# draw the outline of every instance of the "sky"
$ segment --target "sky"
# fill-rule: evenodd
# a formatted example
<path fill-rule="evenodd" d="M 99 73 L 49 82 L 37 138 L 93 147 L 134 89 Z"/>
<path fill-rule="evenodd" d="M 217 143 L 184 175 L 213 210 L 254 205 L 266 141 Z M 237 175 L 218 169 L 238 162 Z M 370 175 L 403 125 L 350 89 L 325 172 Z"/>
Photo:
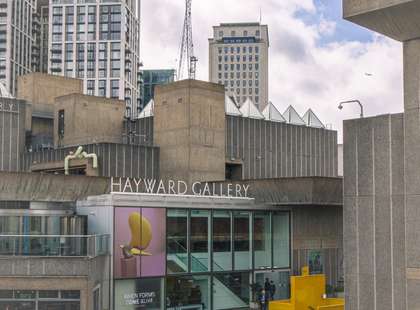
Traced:
<path fill-rule="evenodd" d="M 310 107 L 324 124 L 338 131 L 339 143 L 342 139 L 342 120 L 358 117 L 360 113 L 357 104 L 347 104 L 341 112 L 337 107 L 340 101 L 355 99 L 360 100 L 364 107 L 365 117 L 403 111 L 402 70 L 402 47 L 401 43 L 374 33 L 342 19 L 341 0 L 192 0 L 193 37 L 195 53 L 199 60 L 197 66 L 197 78 L 208 82 L 208 38 L 212 37 L 212 26 L 225 22 L 255 22 L 260 20 L 260 11 L 262 23 L 268 25 L 270 41 L 269 58 L 269 99 L 283 113 L 291 104 L 302 116 Z M 185 9 L 185 0 L 142 0 L 141 33 L 141 58 L 145 69 L 161 69 L 177 67 Z"/>

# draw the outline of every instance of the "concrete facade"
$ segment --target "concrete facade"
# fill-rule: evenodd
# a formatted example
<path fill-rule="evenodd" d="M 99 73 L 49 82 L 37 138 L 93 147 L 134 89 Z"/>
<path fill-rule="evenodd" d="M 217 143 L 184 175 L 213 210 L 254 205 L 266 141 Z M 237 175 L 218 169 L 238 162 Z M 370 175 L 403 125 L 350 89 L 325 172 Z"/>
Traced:
<path fill-rule="evenodd" d="M 420 100 L 419 96 L 420 88 L 419 72 L 420 68 L 420 27 L 418 21 L 420 17 L 420 0 L 392 0 L 366 1 L 344 0 L 344 16 L 349 20 L 403 42 L 404 62 L 404 115 L 399 115 L 349 122 L 345 123 L 344 154 L 345 202 L 344 200 L 346 277 L 346 309 L 420 309 L 420 297 L 418 293 L 420 286 L 420 214 L 419 210 L 420 178 Z"/>
<path fill-rule="evenodd" d="M 159 156 L 160 150 L 156 147 L 137 145 L 133 145 L 109 143 L 92 144 L 82 145 L 84 150 L 88 153 L 95 153 L 98 157 L 98 176 L 103 176 L 107 177 L 116 176 L 155 178 L 159 178 Z M 64 158 L 71 152 L 75 152 L 78 147 L 68 147 L 64 148 L 34 152 L 29 152 L 22 154 L 21 158 L 22 162 L 22 171 L 30 172 L 33 164 L 61 162 L 64 167 Z"/>
<path fill-rule="evenodd" d="M 5 98 L 0 98 L 0 171 L 19 171 L 20 167 L 20 161 L 17 159 L 20 157 L 20 153 L 25 150 L 25 123 L 29 105 L 25 101 Z"/>
<path fill-rule="evenodd" d="M 122 101 L 92 96 L 88 96 L 80 94 L 73 94 L 56 98 L 54 106 L 54 143 L 55 147 L 66 147 L 94 143 L 121 143 L 123 134 L 123 121 L 125 110 L 125 103 Z M 59 124 L 60 113 L 63 113 L 63 127 L 60 131 Z"/>
<path fill-rule="evenodd" d="M 292 177 L 307 177 L 311 176 L 328 177 L 336 177 L 338 173 L 338 163 L 337 132 L 330 130 L 255 119 L 236 116 L 226 115 L 226 122 L 225 144 L 226 154 L 225 163 L 239 165 L 241 170 L 239 179 L 258 179 Z M 134 143 L 153 145 L 153 117 L 147 117 L 138 120 L 130 126 L 134 134 Z"/>
<path fill-rule="evenodd" d="M 32 139 L 35 141 L 40 140 L 44 140 L 51 144 L 53 131 L 52 132 L 55 97 L 76 93 L 82 93 L 82 84 L 81 80 L 58 77 L 50 75 L 38 73 L 31 73 L 18 78 L 17 84 L 18 82 L 17 98 L 31 103 L 29 111 L 27 114 L 26 127 L 26 131 L 32 131 Z"/>
<path fill-rule="evenodd" d="M 256 179 L 290 177 L 299 177 L 316 176 L 333 177 L 337 176 L 337 131 L 301 126 L 242 117 L 226 116 L 226 162 L 242 165 L 242 179 Z"/>
<path fill-rule="evenodd" d="M 346 309 L 416 309 L 407 307 L 405 273 L 405 251 L 404 176 L 404 114 L 398 114 L 348 121 L 344 121 L 344 245 L 346 304 Z"/>
<path fill-rule="evenodd" d="M 225 179 L 225 96 L 223 86 L 211 83 L 192 80 L 186 80 L 165 85 L 155 87 L 154 142 L 160 149 L 160 175 L 162 179 L 184 180 L 188 182 L 201 181 L 219 181 Z"/>

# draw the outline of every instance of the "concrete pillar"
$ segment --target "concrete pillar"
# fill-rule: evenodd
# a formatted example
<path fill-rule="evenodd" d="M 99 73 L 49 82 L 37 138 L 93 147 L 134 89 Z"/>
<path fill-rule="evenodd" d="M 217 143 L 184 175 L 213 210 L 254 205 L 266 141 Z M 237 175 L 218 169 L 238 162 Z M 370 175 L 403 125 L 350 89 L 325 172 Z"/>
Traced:
<path fill-rule="evenodd" d="M 420 39 L 404 42 L 404 97 L 405 119 L 405 194 L 406 257 L 407 295 L 408 309 L 420 309 L 420 268 Z"/>
<path fill-rule="evenodd" d="M 393 252 L 390 270 L 378 268 L 378 246 L 374 253 L 376 257 L 375 278 L 379 276 L 384 280 L 388 277 L 385 275 L 391 273 L 392 283 L 392 299 L 386 304 L 378 304 L 387 296 L 383 295 L 385 281 L 376 281 L 373 293 L 367 295 L 362 288 L 364 284 L 362 280 L 363 254 L 364 249 L 353 244 L 351 237 L 357 237 L 359 245 L 364 238 L 363 233 L 364 229 L 359 222 L 354 229 L 345 230 L 344 242 L 348 252 L 346 273 L 349 290 L 347 294 L 347 309 L 420 309 L 420 143 L 420 22 L 420 0 L 343 0 L 344 17 L 353 22 L 399 41 L 403 42 L 404 64 L 404 103 L 403 136 L 394 141 L 404 150 L 389 150 L 384 152 L 374 147 L 376 154 L 383 153 L 386 157 L 382 158 L 374 156 L 381 161 L 390 160 L 390 166 L 398 168 L 387 171 L 381 178 L 390 180 L 390 190 L 382 192 L 383 197 L 374 196 L 375 201 L 384 198 L 373 214 L 373 223 L 377 230 L 373 240 L 377 243 L 378 238 L 384 238 L 384 231 L 377 228 L 383 225 L 381 213 L 387 204 L 386 200 L 391 202 L 390 220 L 392 224 L 390 244 L 381 244 Z M 356 163 L 351 163 L 351 155 L 353 151 L 346 147 L 346 132 L 345 134 L 344 157 L 348 167 L 344 174 L 345 182 L 345 194 L 349 195 L 344 204 L 345 212 L 349 217 L 344 219 L 345 227 L 354 216 L 352 210 L 357 213 L 365 212 L 360 203 L 362 199 L 358 193 L 354 193 L 355 201 L 351 199 L 353 195 L 350 190 L 353 182 L 358 182 L 358 178 L 352 178 L 352 167 L 357 170 L 363 162 L 356 155 Z M 348 125 L 347 146 L 361 147 L 360 142 L 351 138 L 356 131 Z M 384 187 L 374 173 L 368 177 L 369 182 L 376 188 Z M 373 130 L 372 145 L 382 141 Z M 391 137 L 399 132 L 398 128 L 389 128 Z M 361 126 L 352 121 L 359 131 Z M 374 124 L 372 119 L 363 121 Z M 356 255 L 349 251 L 355 248 Z M 358 175 L 363 177 L 363 171 L 361 171 Z M 370 165 L 375 165 L 375 159 Z M 403 174 L 402 179 L 397 176 Z"/>

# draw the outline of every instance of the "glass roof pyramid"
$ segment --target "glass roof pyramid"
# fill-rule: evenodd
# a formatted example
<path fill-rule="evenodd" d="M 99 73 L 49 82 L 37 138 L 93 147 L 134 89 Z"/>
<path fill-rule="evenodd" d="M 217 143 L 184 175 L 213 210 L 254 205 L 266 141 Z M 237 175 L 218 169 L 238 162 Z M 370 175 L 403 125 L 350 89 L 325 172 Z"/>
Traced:
<path fill-rule="evenodd" d="M 239 109 L 242 114 L 243 117 L 246 117 L 258 119 L 264 119 L 264 115 L 261 114 L 261 113 L 251 100 L 248 97 L 245 102 L 243 104 L 240 109 Z"/>
<path fill-rule="evenodd" d="M 310 109 L 304 114 L 303 119 L 307 126 L 311 127 L 320 128 L 325 128 L 324 124 L 321 122 L 314 112 Z"/>
<path fill-rule="evenodd" d="M 267 106 L 265 108 L 262 113 L 267 121 L 268 120 L 275 122 L 286 122 L 286 120 L 278 110 L 273 104 L 272 102 L 269 102 Z"/>
<path fill-rule="evenodd" d="M 287 123 L 298 125 L 306 125 L 305 121 L 301 118 L 294 108 L 290 105 L 283 114 L 283 116 L 286 120 Z"/>
<path fill-rule="evenodd" d="M 242 114 L 234 102 L 231 97 L 229 97 L 226 93 L 225 98 L 225 111 L 227 115 L 238 116 L 242 116 Z"/>
<path fill-rule="evenodd" d="M 139 115 L 138 118 L 143 118 L 150 117 L 154 115 L 154 101 L 152 98 L 147 105 L 144 108 Z"/>
<path fill-rule="evenodd" d="M 9 92 L 4 84 L 0 82 L 0 97 L 3 98 L 7 98 L 12 99 L 14 98 Z"/>

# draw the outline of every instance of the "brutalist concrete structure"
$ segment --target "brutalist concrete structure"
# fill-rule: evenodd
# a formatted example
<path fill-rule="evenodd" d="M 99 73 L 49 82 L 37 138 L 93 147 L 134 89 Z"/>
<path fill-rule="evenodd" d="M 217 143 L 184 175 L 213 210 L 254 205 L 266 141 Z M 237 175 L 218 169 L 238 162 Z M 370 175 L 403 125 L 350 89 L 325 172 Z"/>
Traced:
<path fill-rule="evenodd" d="M 0 171 L 17 171 L 21 170 L 19 156 L 24 151 L 26 135 L 25 134 L 25 126 L 26 116 L 28 112 L 28 105 L 26 101 L 0 97 Z"/>
<path fill-rule="evenodd" d="M 420 64 L 420 1 L 385 0 L 377 1 L 344 0 L 344 18 L 403 42 L 404 56 L 404 114 L 390 115 L 360 120 L 345 121 L 344 130 L 344 233 L 346 309 L 419 309 L 420 301 L 420 215 L 419 209 L 420 179 L 420 82 L 419 78 Z"/>

